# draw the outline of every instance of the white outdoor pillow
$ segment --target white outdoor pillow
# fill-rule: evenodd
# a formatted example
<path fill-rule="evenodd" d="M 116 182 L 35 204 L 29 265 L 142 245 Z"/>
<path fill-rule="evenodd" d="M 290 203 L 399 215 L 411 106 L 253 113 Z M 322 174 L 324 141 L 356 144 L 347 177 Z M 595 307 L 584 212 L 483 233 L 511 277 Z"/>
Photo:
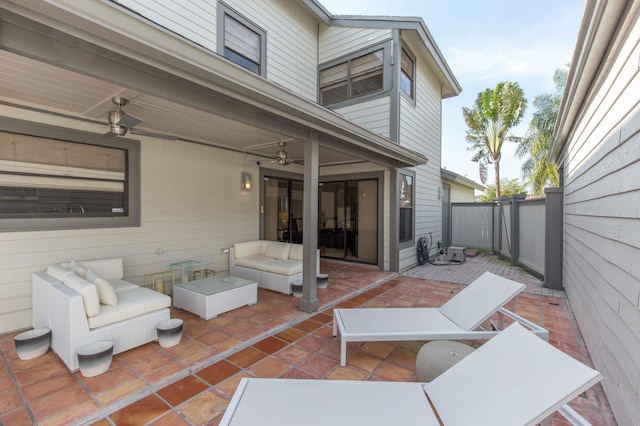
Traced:
<path fill-rule="evenodd" d="M 292 244 L 290 245 L 289 254 L 289 259 L 296 260 L 302 260 L 303 258 L 303 245 L 299 244 Z"/>
<path fill-rule="evenodd" d="M 82 298 L 86 313 L 88 317 L 94 317 L 100 313 L 100 302 L 98 292 L 96 286 L 83 278 L 75 274 L 71 274 L 66 276 L 63 282 L 64 284 L 73 290 L 82 295 Z"/>
<path fill-rule="evenodd" d="M 80 264 L 74 261 L 71 261 L 69 265 L 69 269 L 70 269 L 78 275 L 82 277 L 85 277 L 87 270 L 87 269 Z"/>
<path fill-rule="evenodd" d="M 109 281 L 103 278 L 93 271 L 89 269 L 87 272 L 86 277 L 87 280 L 94 283 L 98 291 L 100 302 L 101 304 L 114 306 L 117 305 L 118 300 L 117 295 L 113 286 Z"/>
<path fill-rule="evenodd" d="M 57 265 L 49 265 L 47 268 L 47 274 L 55 278 L 60 281 L 64 281 L 65 277 L 70 274 L 74 274 L 74 272 L 61 266 Z"/>
<path fill-rule="evenodd" d="M 276 259 L 283 260 L 287 260 L 289 256 L 289 244 L 279 243 L 272 242 L 274 243 L 269 243 L 265 256 Z"/>

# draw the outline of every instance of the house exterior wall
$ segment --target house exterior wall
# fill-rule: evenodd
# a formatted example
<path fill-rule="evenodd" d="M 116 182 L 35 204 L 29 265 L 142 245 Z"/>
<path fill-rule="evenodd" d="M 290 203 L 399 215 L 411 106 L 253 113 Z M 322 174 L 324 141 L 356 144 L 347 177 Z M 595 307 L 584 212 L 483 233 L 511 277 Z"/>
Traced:
<path fill-rule="evenodd" d="M 318 55 L 320 64 L 327 62 L 380 43 L 391 40 L 392 32 L 390 29 L 382 29 L 360 28 L 322 25 L 319 35 L 319 48 Z"/>
<path fill-rule="evenodd" d="M 219 271 L 228 270 L 228 255 L 220 251 L 238 241 L 255 239 L 258 234 L 258 191 L 244 192 L 239 191 L 239 171 L 245 165 L 242 154 L 184 142 L 166 141 L 135 136 L 141 141 L 141 223 L 140 227 L 18 232 L 0 232 L 0 290 L 0 333 L 26 328 L 31 325 L 31 273 L 47 269 L 47 265 L 66 261 L 110 257 L 125 257 L 125 276 L 138 284 L 143 284 L 143 274 L 167 270 L 171 262 L 190 259 L 203 261 L 206 267 Z M 43 117 L 47 124 L 80 129 L 88 124 L 67 120 Z M 42 114 L 31 113 L 33 117 L 22 111 L 19 118 L 43 121 Z M 18 118 L 17 114 L 4 107 L 0 112 L 4 116 Z M 248 165 L 247 171 L 257 177 L 257 170 Z M 210 167 L 215 160 L 217 167 Z"/>
<path fill-rule="evenodd" d="M 455 182 L 448 180 L 444 182 L 450 186 L 450 203 L 471 202 L 475 202 L 475 192 L 474 188 Z"/>
<path fill-rule="evenodd" d="M 418 57 L 416 61 L 416 97 L 415 105 L 404 97 L 400 95 L 400 145 L 424 153 L 429 160 L 427 164 L 414 168 L 416 173 L 415 194 L 415 225 L 414 229 L 415 241 L 421 236 L 431 232 L 434 243 L 442 239 L 442 200 L 438 198 L 438 189 L 442 187 L 441 168 L 441 85 L 435 78 L 426 63 Z M 415 244 L 410 247 L 401 249 L 399 256 L 399 271 L 405 270 L 417 264 Z M 407 45 L 412 50 L 417 52 L 417 48 Z"/>
<path fill-rule="evenodd" d="M 564 170 L 564 256 L 563 283 L 595 366 L 603 375 L 603 386 L 618 422 L 622 425 L 640 424 L 640 299 L 640 162 L 640 119 L 638 58 L 640 54 L 640 24 L 636 15 L 626 37 L 607 55 L 611 64 L 605 75 L 601 75 L 597 85 L 592 85 L 590 96 L 574 123 L 562 159 Z"/>
<path fill-rule="evenodd" d="M 317 60 L 318 56 L 317 29 L 318 21 L 298 1 L 280 0 L 264 0 L 260 1 L 242 0 L 228 0 L 223 3 L 267 32 L 267 78 L 305 98 L 313 101 L 317 101 Z M 117 2 L 175 33 L 213 52 L 217 52 L 216 35 L 217 4 L 217 0 L 190 0 L 187 7 L 177 2 L 167 2 L 159 0 L 121 0 Z"/>
<path fill-rule="evenodd" d="M 383 97 L 361 102 L 344 107 L 335 109 L 335 111 L 351 121 L 371 131 L 386 137 L 390 136 L 391 115 L 390 96 L 383 96 Z"/>

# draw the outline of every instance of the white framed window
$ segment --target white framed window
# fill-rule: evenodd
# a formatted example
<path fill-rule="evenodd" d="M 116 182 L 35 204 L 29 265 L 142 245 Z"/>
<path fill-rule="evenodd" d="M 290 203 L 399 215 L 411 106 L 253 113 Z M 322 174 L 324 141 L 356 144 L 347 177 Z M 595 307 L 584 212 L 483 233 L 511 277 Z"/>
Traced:
<path fill-rule="evenodd" d="M 266 76 L 266 32 L 256 25 L 222 3 L 219 3 L 218 14 L 218 49 L 219 53 L 229 60 L 245 68 L 250 71 L 262 76 Z"/>
<path fill-rule="evenodd" d="M 320 104 L 329 105 L 384 91 L 384 59 L 385 55 L 383 47 L 368 53 L 362 54 L 337 64 L 326 67 L 320 70 Z"/>
<path fill-rule="evenodd" d="M 3 118 L 0 122 L 0 222 L 2 227 L 9 231 L 139 226 L 139 142 L 121 138 L 101 138 L 91 134 Z"/>
<path fill-rule="evenodd" d="M 412 55 L 411 56 L 405 48 L 401 48 L 401 61 L 400 84 L 400 88 L 403 93 L 411 99 L 415 99 L 415 61 Z"/>

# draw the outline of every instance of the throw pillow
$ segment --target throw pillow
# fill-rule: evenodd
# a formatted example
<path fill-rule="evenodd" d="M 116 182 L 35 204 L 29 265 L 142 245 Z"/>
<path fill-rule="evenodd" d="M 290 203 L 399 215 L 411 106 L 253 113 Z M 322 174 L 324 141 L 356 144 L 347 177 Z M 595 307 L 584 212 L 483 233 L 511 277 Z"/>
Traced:
<path fill-rule="evenodd" d="M 103 278 L 97 277 L 94 282 L 97 288 L 99 296 L 100 301 L 102 304 L 114 306 L 118 303 L 117 295 L 111 283 L 107 280 Z"/>
<path fill-rule="evenodd" d="M 69 265 L 69 269 L 70 269 L 78 275 L 82 277 L 86 276 L 87 269 L 80 264 L 74 261 L 71 261 Z"/>
<path fill-rule="evenodd" d="M 100 302 L 98 292 L 96 286 L 83 278 L 75 274 L 71 274 L 66 276 L 63 282 L 64 284 L 81 295 L 83 302 L 86 314 L 89 317 L 97 316 L 100 312 Z"/>

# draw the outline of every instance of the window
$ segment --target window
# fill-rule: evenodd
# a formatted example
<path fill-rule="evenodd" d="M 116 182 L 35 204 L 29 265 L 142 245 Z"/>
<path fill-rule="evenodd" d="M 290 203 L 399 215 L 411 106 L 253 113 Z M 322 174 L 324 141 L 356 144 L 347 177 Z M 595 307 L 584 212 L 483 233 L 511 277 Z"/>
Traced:
<path fill-rule="evenodd" d="M 399 242 L 404 242 L 413 240 L 413 207 L 414 203 L 413 198 L 413 176 L 401 173 L 400 176 L 399 201 Z"/>
<path fill-rule="evenodd" d="M 401 52 L 401 63 L 400 86 L 401 90 L 409 97 L 412 99 L 414 98 L 415 90 L 415 85 L 414 81 L 415 77 L 415 63 L 413 59 L 405 49 L 403 48 Z"/>
<path fill-rule="evenodd" d="M 5 230 L 65 229 L 99 227 L 134 226 L 139 225 L 139 145 L 137 141 L 115 138 L 102 142 L 97 136 L 39 125 L 24 124 L 22 129 L 32 127 L 33 134 L 11 131 L 4 126 L 0 134 L 0 222 Z"/>
<path fill-rule="evenodd" d="M 320 71 L 320 79 L 321 105 L 329 105 L 350 99 L 382 91 L 384 87 L 384 75 L 383 71 L 384 59 L 384 50 L 380 49 L 375 51 L 349 60 L 343 63 L 326 68 Z"/>
<path fill-rule="evenodd" d="M 266 33 L 258 27 L 223 5 L 221 4 L 221 10 L 219 15 L 222 19 L 218 21 L 218 28 L 222 29 L 219 33 L 218 43 L 220 52 L 227 59 L 259 75 L 265 76 Z"/>

